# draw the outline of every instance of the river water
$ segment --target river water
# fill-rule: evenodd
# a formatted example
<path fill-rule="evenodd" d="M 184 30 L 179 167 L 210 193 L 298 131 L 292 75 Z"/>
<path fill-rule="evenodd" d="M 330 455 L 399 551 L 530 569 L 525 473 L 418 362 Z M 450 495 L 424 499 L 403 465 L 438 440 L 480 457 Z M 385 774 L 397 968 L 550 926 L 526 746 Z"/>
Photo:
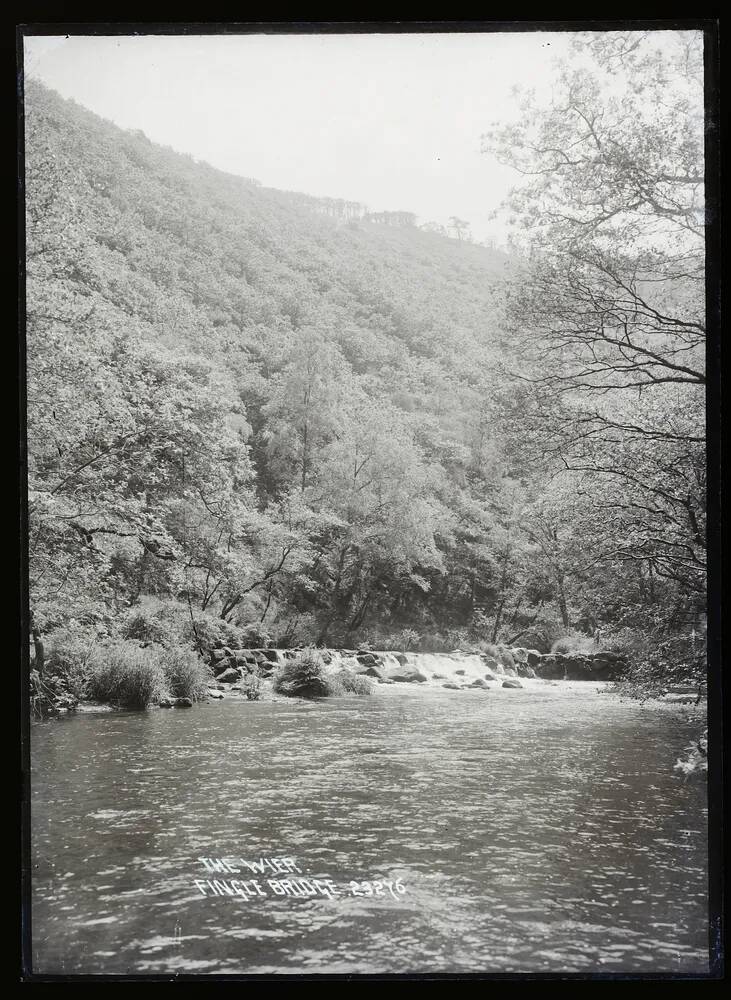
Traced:
<path fill-rule="evenodd" d="M 188 709 L 70 716 L 32 726 L 33 938 L 34 972 L 55 973 L 676 972 L 708 971 L 705 783 L 672 770 L 697 727 L 672 712 L 621 702 L 589 685 L 467 692 L 427 691 L 402 685 L 379 688 L 375 696 L 308 703 L 221 702 Z M 263 858 L 291 858 L 303 875 L 252 874 L 245 864 Z M 281 894 L 283 878 L 320 880 L 316 896 Z M 256 896 L 227 895 L 220 884 L 249 879 L 259 882 Z M 207 874 L 201 858 L 223 858 L 245 874 Z"/>

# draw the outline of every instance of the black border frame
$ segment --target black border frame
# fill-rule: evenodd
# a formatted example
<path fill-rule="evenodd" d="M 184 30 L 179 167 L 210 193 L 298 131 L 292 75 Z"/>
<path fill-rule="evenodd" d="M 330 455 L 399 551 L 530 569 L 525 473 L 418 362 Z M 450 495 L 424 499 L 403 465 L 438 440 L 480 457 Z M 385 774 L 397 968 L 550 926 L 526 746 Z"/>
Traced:
<path fill-rule="evenodd" d="M 722 463 L 723 416 L 728 417 L 728 403 L 724 395 L 722 373 L 727 357 L 721 335 L 722 244 L 720 18 L 665 17 L 641 18 L 496 19 L 483 20 L 367 20 L 135 21 L 83 21 L 49 20 L 15 23 L 16 83 L 16 147 L 18 298 L 18 437 L 20 566 L 18 600 L 20 682 L 21 818 L 21 875 L 20 982 L 193 982 L 386 981 L 523 980 L 700 981 L 725 979 L 727 872 L 724 862 L 725 775 L 724 728 L 725 690 L 722 675 L 722 653 L 728 646 L 723 600 L 727 575 L 728 532 L 723 523 L 728 467 Z M 708 323 L 706 420 L 708 437 L 707 469 L 708 539 L 708 715 L 709 953 L 710 965 L 708 974 L 640 973 L 524 973 L 276 974 L 41 974 L 32 972 L 29 659 L 28 624 L 26 393 L 24 179 L 24 88 L 23 41 L 26 36 L 62 34 L 104 36 L 150 34 L 154 35 L 424 33 L 483 33 L 598 30 L 672 30 L 701 29 L 704 35 L 706 137 L 705 146 L 706 228 L 706 295 Z"/>

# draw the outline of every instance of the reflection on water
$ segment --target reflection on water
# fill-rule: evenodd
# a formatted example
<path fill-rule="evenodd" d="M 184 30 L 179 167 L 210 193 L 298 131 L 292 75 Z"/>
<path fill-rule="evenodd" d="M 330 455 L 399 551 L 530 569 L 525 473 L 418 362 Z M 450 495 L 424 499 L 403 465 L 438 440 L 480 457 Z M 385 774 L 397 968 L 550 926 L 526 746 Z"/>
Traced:
<path fill-rule="evenodd" d="M 567 697 L 556 687 L 520 692 L 383 692 L 370 699 L 341 699 L 320 703 L 219 703 L 188 710 L 70 717 L 34 726 L 32 735 L 33 923 L 35 972 L 175 972 L 262 973 L 273 972 L 707 971 L 706 818 L 704 784 L 680 778 L 671 766 L 692 734 L 688 724 L 665 712 L 624 704 L 590 690 Z M 400 878 L 408 891 L 398 898 L 202 897 L 192 880 L 204 877 L 199 856 L 255 858 L 292 855 L 311 877 L 329 877 L 345 888 L 351 879 Z"/>

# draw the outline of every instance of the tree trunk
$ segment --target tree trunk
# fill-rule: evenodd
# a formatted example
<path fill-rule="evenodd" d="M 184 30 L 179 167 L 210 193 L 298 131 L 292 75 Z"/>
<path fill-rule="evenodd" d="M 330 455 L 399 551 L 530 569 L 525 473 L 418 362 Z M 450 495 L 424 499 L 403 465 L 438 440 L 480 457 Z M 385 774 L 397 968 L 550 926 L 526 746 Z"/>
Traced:
<path fill-rule="evenodd" d="M 45 657 L 45 653 L 40 631 L 33 621 L 32 615 L 31 618 L 31 635 L 33 639 L 34 647 L 34 667 L 40 676 L 43 672 Z"/>

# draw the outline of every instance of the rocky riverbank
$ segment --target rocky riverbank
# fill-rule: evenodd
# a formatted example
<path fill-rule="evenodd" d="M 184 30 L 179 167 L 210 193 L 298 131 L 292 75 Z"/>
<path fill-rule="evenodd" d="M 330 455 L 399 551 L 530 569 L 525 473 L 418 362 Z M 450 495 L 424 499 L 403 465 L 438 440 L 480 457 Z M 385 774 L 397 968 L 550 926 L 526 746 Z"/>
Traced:
<path fill-rule="evenodd" d="M 376 690 L 395 693 L 406 688 L 436 693 L 443 691 L 535 690 L 549 685 L 563 690 L 566 694 L 591 688 L 601 689 L 621 677 L 627 661 L 612 652 L 599 650 L 591 653 L 544 653 L 520 647 L 493 646 L 490 653 L 473 653 L 457 650 L 447 653 L 404 652 L 345 649 L 317 649 L 325 675 L 336 675 L 342 671 L 367 678 Z M 275 692 L 273 683 L 276 670 L 303 654 L 303 649 L 249 648 L 233 649 L 219 643 L 202 655 L 211 673 L 203 699 L 213 702 L 223 700 L 288 701 L 287 696 Z M 50 714 L 60 714 L 70 711 L 110 711 L 110 706 L 85 701 L 61 699 Z M 691 687 L 670 687 L 662 700 L 679 704 L 690 704 L 697 701 L 697 692 Z M 166 697 L 155 703 L 161 708 L 193 708 L 194 700 L 186 697 Z"/>
<path fill-rule="evenodd" d="M 369 678 L 381 685 L 415 685 L 453 690 L 478 689 L 488 690 L 492 687 L 521 688 L 524 680 L 579 681 L 607 682 L 619 678 L 625 661 L 614 653 L 603 651 L 580 654 L 543 654 L 535 650 L 506 646 L 493 648 L 495 655 L 484 653 L 466 653 L 459 650 L 448 653 L 425 653 L 338 649 L 318 649 L 326 673 L 346 669 Z M 278 667 L 301 654 L 301 649 L 233 649 L 220 645 L 205 654 L 213 674 L 208 696 L 215 699 L 229 695 L 248 696 L 254 691 L 257 698 L 271 696 L 271 680 Z"/>

